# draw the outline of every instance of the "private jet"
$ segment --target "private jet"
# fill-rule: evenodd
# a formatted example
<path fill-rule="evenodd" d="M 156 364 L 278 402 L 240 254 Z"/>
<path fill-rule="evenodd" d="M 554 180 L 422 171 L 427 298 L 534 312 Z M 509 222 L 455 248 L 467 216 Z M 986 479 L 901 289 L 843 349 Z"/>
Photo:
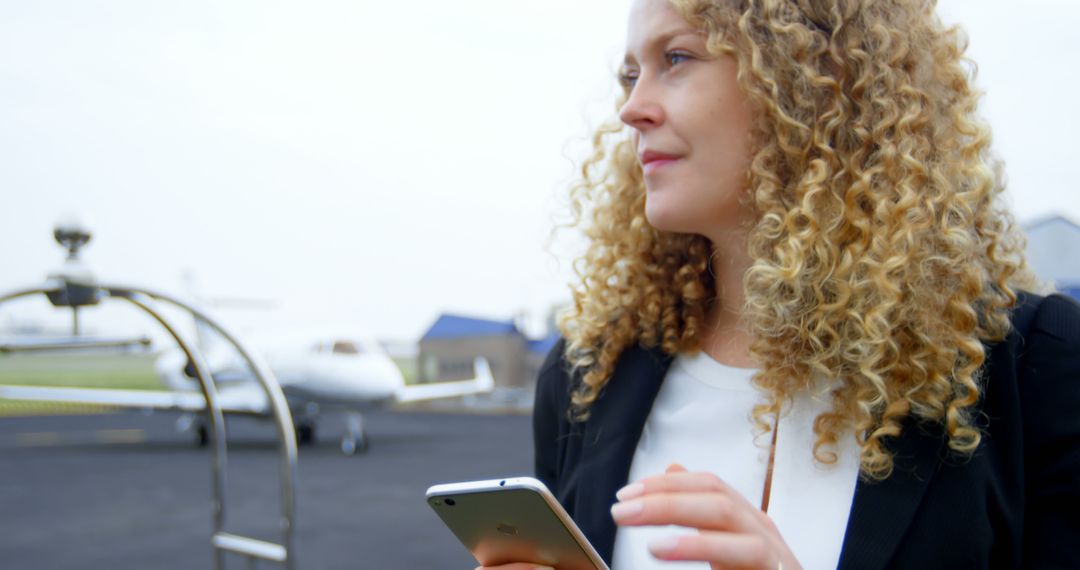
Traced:
<path fill-rule="evenodd" d="M 290 328 L 288 333 L 254 340 L 252 346 L 276 378 L 292 416 L 298 443 L 311 443 L 315 438 L 315 423 L 325 414 L 344 413 L 347 429 L 341 441 L 341 450 L 349 455 L 368 446 L 361 415 L 364 410 L 385 404 L 454 397 L 489 392 L 495 386 L 488 362 L 480 357 L 474 361 L 474 379 L 407 386 L 399 369 L 378 342 L 348 332 L 334 331 L 301 332 Z M 139 288 L 103 285 L 81 261 L 78 253 L 91 240 L 91 234 L 78 220 L 61 222 L 54 230 L 54 239 L 69 252 L 63 266 L 49 275 L 46 285 L 0 295 L 0 302 L 43 293 L 55 307 L 72 309 L 73 318 L 72 336 L 68 338 L 24 343 L 0 343 L 0 354 L 21 351 L 80 350 L 148 346 L 149 339 L 124 340 L 87 338 L 80 334 L 79 308 L 97 305 L 105 298 L 120 297 L 142 307 L 164 325 L 166 320 L 146 304 L 152 298 L 183 309 L 194 317 L 194 341 L 212 379 L 222 413 L 272 419 L 283 403 L 269 400 L 269 391 L 262 386 L 239 351 L 236 339 L 226 342 L 224 330 L 195 303 Z M 0 398 L 104 405 L 122 408 L 181 412 L 177 428 L 194 433 L 201 445 L 209 444 L 206 401 L 192 363 L 180 347 L 162 352 L 154 366 L 165 391 L 0 385 Z M 184 336 L 165 325 L 178 341 Z"/>
<path fill-rule="evenodd" d="M 346 430 L 340 442 L 342 453 L 349 454 L 365 450 L 370 442 L 363 425 L 362 411 L 385 405 L 463 396 L 490 392 L 495 385 L 487 360 L 478 357 L 474 362 L 474 379 L 407 386 L 399 369 L 377 341 L 353 334 L 297 332 L 253 339 L 252 345 L 262 354 L 279 383 L 291 409 L 298 442 L 304 444 L 315 442 L 317 422 L 326 415 L 341 414 L 346 418 Z M 155 361 L 155 371 L 166 391 L 44 387 L 0 385 L 0 398 L 103 405 L 120 408 L 180 412 L 177 429 L 192 433 L 201 446 L 210 441 L 204 415 L 206 404 L 191 366 L 179 348 L 165 351 Z M 270 418 L 271 410 L 265 395 L 238 354 L 219 343 L 203 351 L 217 389 L 219 401 L 224 414 Z"/>

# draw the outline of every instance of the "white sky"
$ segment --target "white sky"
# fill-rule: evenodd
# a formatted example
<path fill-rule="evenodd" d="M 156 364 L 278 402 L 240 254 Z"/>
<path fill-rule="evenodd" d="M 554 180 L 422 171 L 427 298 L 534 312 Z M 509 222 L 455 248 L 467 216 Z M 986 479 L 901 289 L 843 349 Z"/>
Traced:
<path fill-rule="evenodd" d="M 57 219 L 76 212 L 96 233 L 85 257 L 102 279 L 182 292 L 184 271 L 197 275 L 199 288 L 209 296 L 247 296 L 276 300 L 279 309 L 263 317 L 229 313 L 235 325 L 269 322 L 350 323 L 383 338 L 416 339 L 443 310 L 503 319 L 523 311 L 540 320 L 550 305 L 566 299 L 570 264 L 545 252 L 547 237 L 591 128 L 613 114 L 613 72 L 621 54 L 628 0 L 487 0 L 376 2 L 367 0 L 146 2 L 139 0 L 0 2 L 0 292 L 40 282 L 63 258 L 50 233 Z M 1080 1 L 1057 0 L 985 0 L 942 0 L 941 13 L 967 28 L 998 150 L 1007 161 L 1014 209 L 1022 221 L 1059 211 L 1080 220 L 1080 203 L 1070 171 L 1080 160 L 1080 114 L 1075 111 L 1080 49 L 1071 27 L 1080 17 Z M 0 306 L 0 324 L 39 317 L 45 309 L 17 304 Z M 98 312 L 90 325 L 109 330 L 109 312 Z"/>

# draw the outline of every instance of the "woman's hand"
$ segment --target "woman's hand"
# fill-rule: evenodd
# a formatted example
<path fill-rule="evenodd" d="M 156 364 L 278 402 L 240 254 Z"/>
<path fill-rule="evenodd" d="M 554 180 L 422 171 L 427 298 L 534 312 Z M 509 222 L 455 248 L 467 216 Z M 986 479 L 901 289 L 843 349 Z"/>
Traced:
<path fill-rule="evenodd" d="M 627 526 L 675 525 L 698 529 L 697 534 L 675 536 L 650 542 L 649 551 L 661 560 L 685 560 L 710 562 L 712 569 L 797 570 L 801 567 L 768 516 L 711 473 L 691 473 L 679 465 L 672 465 L 661 475 L 647 478 L 628 485 L 617 493 L 618 502 L 611 508 L 616 524 Z"/>
<path fill-rule="evenodd" d="M 514 563 L 510 564 L 502 565 L 495 567 L 478 567 L 474 570 L 554 570 L 556 569 L 546 566 L 541 566 L 529 563 Z"/>
<path fill-rule="evenodd" d="M 556 570 L 549 566 L 539 566 L 532 564 L 525 564 L 525 562 L 515 562 L 511 565 L 493 566 L 477 566 L 475 570 Z"/>

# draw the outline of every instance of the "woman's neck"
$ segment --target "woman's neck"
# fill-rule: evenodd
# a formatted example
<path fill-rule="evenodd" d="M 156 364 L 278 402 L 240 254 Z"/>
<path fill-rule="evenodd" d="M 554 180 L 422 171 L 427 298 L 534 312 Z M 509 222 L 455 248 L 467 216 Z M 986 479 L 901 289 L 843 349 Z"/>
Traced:
<path fill-rule="evenodd" d="M 711 238 L 712 248 L 710 268 L 715 280 L 716 295 L 706 315 L 706 327 L 701 339 L 701 349 L 717 361 L 730 366 L 744 368 L 757 368 L 758 364 L 750 358 L 749 349 L 752 338 L 743 323 L 743 278 L 752 261 L 746 253 L 745 233 L 732 233 Z"/>

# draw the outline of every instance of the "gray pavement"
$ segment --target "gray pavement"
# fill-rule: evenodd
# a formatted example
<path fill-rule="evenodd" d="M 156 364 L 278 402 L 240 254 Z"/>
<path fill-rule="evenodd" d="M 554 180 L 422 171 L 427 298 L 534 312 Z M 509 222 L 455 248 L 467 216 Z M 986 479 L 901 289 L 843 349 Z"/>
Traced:
<path fill-rule="evenodd" d="M 0 418 L 0 569 L 175 569 L 210 568 L 212 557 L 208 539 L 211 528 L 209 450 L 195 447 L 189 435 L 174 431 L 175 416 L 127 414 L 93 416 Z M 364 416 L 372 444 L 367 453 L 347 458 L 338 452 L 334 424 L 319 432 L 320 443 L 301 448 L 297 494 L 296 561 L 301 569 L 471 569 L 476 563 L 424 503 L 423 491 L 433 483 L 530 474 L 532 457 L 528 416 L 474 415 L 379 411 Z M 230 445 L 227 517 L 230 531 L 278 541 L 279 508 L 276 445 L 270 425 L 243 418 L 229 422 Z M 246 561 L 230 558 L 228 568 L 247 568 Z"/>

